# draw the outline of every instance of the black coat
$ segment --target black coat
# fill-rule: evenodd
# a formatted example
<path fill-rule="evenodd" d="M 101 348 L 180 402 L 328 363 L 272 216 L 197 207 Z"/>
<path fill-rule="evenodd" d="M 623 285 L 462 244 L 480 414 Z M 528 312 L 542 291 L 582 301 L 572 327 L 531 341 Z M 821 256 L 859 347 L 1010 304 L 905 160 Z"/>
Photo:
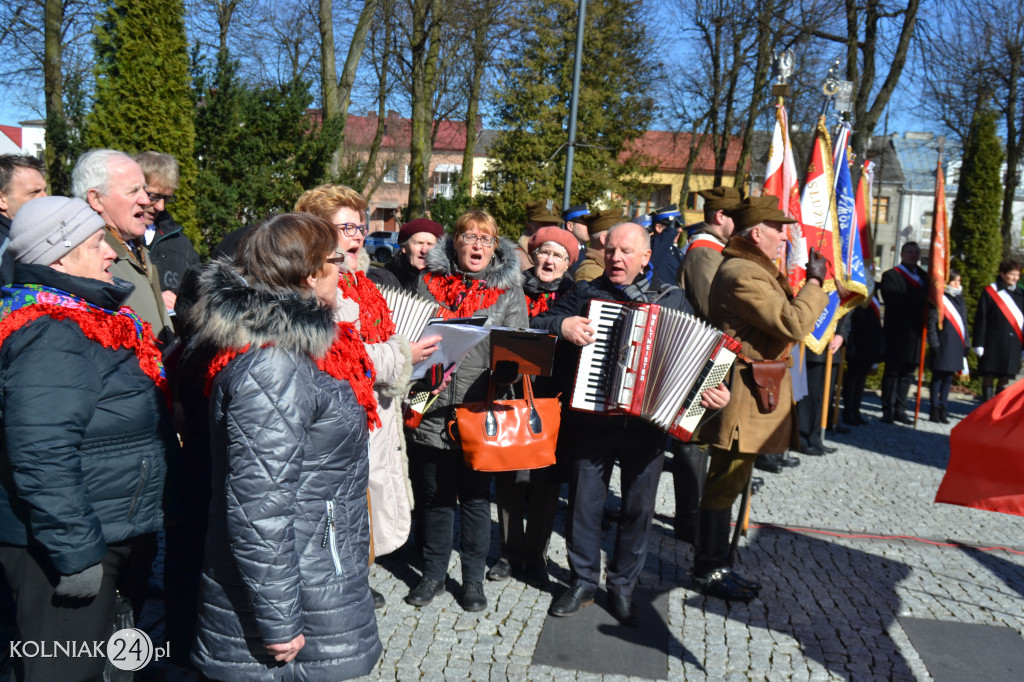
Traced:
<path fill-rule="evenodd" d="M 928 276 L 926 270 L 916 267 L 915 271 L 921 279 L 923 286 L 917 287 L 912 284 L 894 267 L 883 274 L 879 289 L 885 305 L 884 322 L 885 354 L 884 358 L 887 363 L 917 365 L 920 359 L 921 337 L 925 318 Z"/>
<path fill-rule="evenodd" d="M 1013 376 L 1020 370 L 1022 345 L 1013 327 L 999 308 L 987 289 L 980 296 L 973 326 L 974 334 L 974 346 L 984 348 L 984 352 L 978 363 L 978 371 L 980 375 Z M 1008 292 L 1020 309 L 1024 312 L 1024 291 L 1016 287 Z M 996 286 L 1000 291 L 1005 289 L 1001 280 L 997 280 Z"/>
<path fill-rule="evenodd" d="M 312 358 L 324 356 L 337 334 L 331 311 L 310 298 L 248 286 L 225 264 L 216 261 L 201 275 L 200 298 L 192 312 L 198 321 L 194 344 L 249 350 L 232 359 L 214 378 L 209 399 L 213 483 L 200 598 L 198 629 L 191 659 L 206 676 L 224 680 L 341 680 L 369 674 L 382 653 L 369 588 L 368 442 L 367 417 L 348 383 L 320 371 Z M 307 642 L 293 663 L 276 665 L 263 644 L 287 642 L 304 633 Z"/>
<path fill-rule="evenodd" d="M 377 286 L 389 286 L 410 293 L 416 293 L 418 286 L 420 271 L 410 265 L 406 253 L 398 252 L 381 267 L 371 267 L 366 273 L 368 278 Z"/>
<path fill-rule="evenodd" d="M 3 446 L 0 450 L 0 543 L 43 547 L 59 574 L 73 574 L 103 560 L 107 544 L 163 529 L 166 516 L 177 515 L 176 473 L 178 446 L 163 393 L 141 368 L 138 357 L 129 349 L 113 350 L 87 338 L 77 322 L 42 316 L 11 333 L 0 349 L 0 411 L 3 421 Z M 66 275 L 46 266 L 16 264 L 14 279 L 19 284 L 38 284 L 75 295 L 103 309 L 116 312 L 130 291 L 115 284 Z"/>
<path fill-rule="evenodd" d="M 967 350 L 970 346 L 970 337 L 967 322 L 966 306 L 962 295 L 951 296 L 945 294 L 959 314 L 964 326 L 964 339 L 962 340 L 954 324 L 944 318 L 942 330 L 938 329 L 937 322 L 942 311 L 937 310 L 934 306 L 930 306 L 928 319 L 927 338 L 929 350 L 929 365 L 932 371 L 945 372 L 958 372 L 962 370 Z"/>
<path fill-rule="evenodd" d="M 182 227 L 175 222 L 168 212 L 164 211 L 156 216 L 155 224 L 156 232 L 149 246 L 149 257 L 158 268 L 161 290 L 177 293 L 187 270 L 200 262 L 199 256 L 189 239 L 185 234 Z"/>
<path fill-rule="evenodd" d="M 851 318 L 850 335 L 847 339 L 847 361 L 852 365 L 871 366 L 882 361 L 884 354 L 885 342 L 881 320 L 875 309 L 869 305 L 856 308 L 847 316 Z"/>

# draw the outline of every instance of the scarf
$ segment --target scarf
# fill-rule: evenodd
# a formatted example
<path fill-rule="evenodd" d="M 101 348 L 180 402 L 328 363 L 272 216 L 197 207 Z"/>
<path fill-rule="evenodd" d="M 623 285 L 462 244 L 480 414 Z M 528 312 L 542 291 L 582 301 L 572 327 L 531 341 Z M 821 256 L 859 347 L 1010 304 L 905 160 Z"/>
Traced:
<path fill-rule="evenodd" d="M 533 268 L 523 272 L 523 286 L 528 314 L 530 318 L 536 317 L 549 309 L 551 304 L 560 296 L 564 281 L 564 277 L 558 279 L 551 282 L 543 282 L 536 275 Z"/>
<path fill-rule="evenodd" d="M 438 312 L 441 317 L 447 319 L 472 317 L 475 312 L 491 307 L 505 291 L 505 289 L 491 288 L 484 279 L 471 279 L 464 275 L 455 274 L 443 275 L 428 272 L 423 278 L 433 298 L 440 303 L 441 307 Z"/>
<path fill-rule="evenodd" d="M 40 317 L 48 316 L 56 320 L 69 320 L 77 325 L 88 339 L 112 350 L 128 349 L 134 353 L 141 369 L 162 391 L 170 404 L 170 394 L 161 352 L 157 349 L 150 324 L 140 319 L 128 306 L 115 311 L 105 309 L 82 298 L 61 290 L 36 284 L 3 286 L 4 297 L 0 309 L 0 345 L 15 331 Z"/>
<path fill-rule="evenodd" d="M 323 358 L 313 360 L 319 369 L 338 380 L 348 381 L 358 402 L 365 410 L 367 417 L 367 427 L 371 431 L 382 425 L 377 410 L 377 402 L 373 393 L 373 384 L 376 376 L 372 362 L 366 352 L 364 344 L 354 327 L 349 323 L 338 323 L 339 330 L 334 342 Z M 236 357 L 249 351 L 250 344 L 240 348 L 221 349 L 213 358 L 207 368 L 204 394 L 208 397 L 211 393 L 213 382 L 219 372 Z"/>
<path fill-rule="evenodd" d="M 340 272 L 338 285 L 344 297 L 354 301 L 359 305 L 359 333 L 365 343 L 379 343 L 387 341 L 394 333 L 396 328 L 385 300 L 381 293 L 363 271 L 356 272 Z"/>

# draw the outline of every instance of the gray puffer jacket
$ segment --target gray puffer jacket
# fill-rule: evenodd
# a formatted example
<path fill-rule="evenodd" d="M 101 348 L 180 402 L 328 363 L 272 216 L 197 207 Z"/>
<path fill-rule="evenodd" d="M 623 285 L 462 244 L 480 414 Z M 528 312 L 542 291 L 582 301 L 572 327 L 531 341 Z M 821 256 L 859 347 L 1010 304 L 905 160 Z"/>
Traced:
<path fill-rule="evenodd" d="M 474 316 L 487 315 L 486 326 L 501 326 L 525 329 L 529 324 L 522 284 L 522 277 L 514 244 L 505 238 L 500 239 L 490 262 L 484 270 L 477 274 L 463 273 L 456 265 L 454 243 L 446 236 L 426 255 L 426 268 L 420 277 L 418 294 L 435 301 L 425 282 L 425 273 L 485 280 L 488 287 L 500 289 L 504 291 L 490 307 L 475 311 Z M 462 403 L 485 400 L 490 373 L 490 347 L 486 341 L 477 346 L 466 356 L 453 376 L 449 385 L 425 413 L 419 427 L 406 432 L 407 438 L 421 445 L 441 449 L 460 449 L 448 434 L 447 423 L 454 418 L 454 408 Z"/>
<path fill-rule="evenodd" d="M 191 315 L 199 321 L 196 341 L 222 348 L 250 348 L 232 359 L 216 376 L 211 387 L 210 404 L 213 491 L 201 581 L 198 628 L 191 658 L 203 674 L 219 680 L 341 680 L 370 673 L 382 653 L 368 583 L 369 539 L 367 496 L 368 467 L 366 415 L 348 383 L 318 370 L 313 358 L 325 355 L 336 333 L 331 311 L 310 298 L 267 291 L 246 283 L 222 260 L 211 265 L 201 277 L 201 296 Z M 276 663 L 263 645 L 290 642 L 301 633 L 306 643 L 291 663 Z"/>

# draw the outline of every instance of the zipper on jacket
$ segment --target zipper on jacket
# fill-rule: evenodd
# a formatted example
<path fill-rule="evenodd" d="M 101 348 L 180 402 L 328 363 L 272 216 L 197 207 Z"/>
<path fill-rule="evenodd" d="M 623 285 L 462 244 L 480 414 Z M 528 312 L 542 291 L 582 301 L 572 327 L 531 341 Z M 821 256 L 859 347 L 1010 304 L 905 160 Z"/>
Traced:
<path fill-rule="evenodd" d="M 327 509 L 327 516 L 323 538 L 321 544 L 321 548 L 325 547 L 329 544 L 332 557 L 335 567 L 335 575 L 341 575 L 342 569 L 339 555 L 337 551 L 334 510 L 334 502 L 329 499 L 326 503 Z"/>
<path fill-rule="evenodd" d="M 148 466 L 147 462 L 144 458 L 142 461 L 139 481 L 133 495 L 127 517 L 127 521 L 131 519 L 136 509 L 137 503 L 145 482 L 147 473 Z"/>

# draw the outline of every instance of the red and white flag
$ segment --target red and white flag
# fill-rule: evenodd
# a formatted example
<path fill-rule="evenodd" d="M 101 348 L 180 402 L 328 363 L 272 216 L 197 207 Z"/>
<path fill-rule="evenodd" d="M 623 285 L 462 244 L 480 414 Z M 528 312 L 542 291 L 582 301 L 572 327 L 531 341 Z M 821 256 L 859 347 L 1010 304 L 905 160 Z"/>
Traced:
<path fill-rule="evenodd" d="M 802 283 L 805 278 L 806 248 L 800 227 L 800 203 L 799 182 L 789 137 L 788 115 L 783 103 L 777 104 L 776 120 L 766 172 L 766 179 L 761 193 L 777 197 L 779 204 L 779 209 L 789 217 L 795 218 L 798 222 L 787 226 L 790 254 L 794 251 L 797 245 L 803 248 L 802 258 L 787 256 L 787 268 L 791 285 Z M 791 269 L 790 263 L 797 269 Z"/>
<path fill-rule="evenodd" d="M 933 221 L 929 257 L 929 299 L 938 311 L 943 310 L 943 299 L 949 268 L 949 238 L 946 205 L 944 176 L 940 157 L 937 164 L 935 187 L 935 196 L 933 210 Z M 937 323 L 938 328 L 942 330 L 943 322 L 943 316 L 938 314 Z"/>

